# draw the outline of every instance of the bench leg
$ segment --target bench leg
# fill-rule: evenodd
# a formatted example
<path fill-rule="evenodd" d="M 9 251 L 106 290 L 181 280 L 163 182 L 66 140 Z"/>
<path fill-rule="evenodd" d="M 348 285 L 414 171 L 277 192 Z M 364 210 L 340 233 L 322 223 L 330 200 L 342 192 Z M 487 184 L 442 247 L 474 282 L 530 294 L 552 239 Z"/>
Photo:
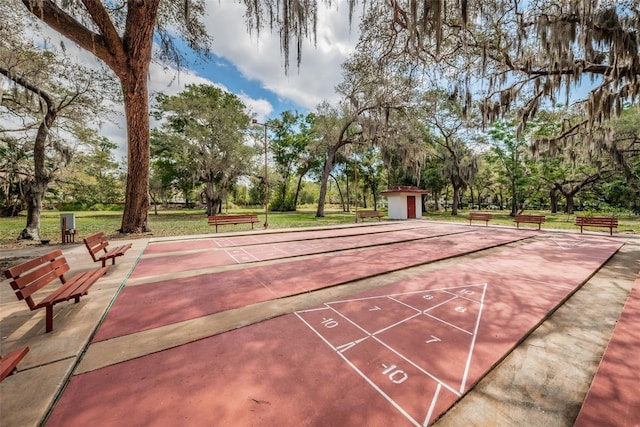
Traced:
<path fill-rule="evenodd" d="M 51 304 L 46 306 L 46 333 L 52 332 L 53 328 L 53 305 Z"/>

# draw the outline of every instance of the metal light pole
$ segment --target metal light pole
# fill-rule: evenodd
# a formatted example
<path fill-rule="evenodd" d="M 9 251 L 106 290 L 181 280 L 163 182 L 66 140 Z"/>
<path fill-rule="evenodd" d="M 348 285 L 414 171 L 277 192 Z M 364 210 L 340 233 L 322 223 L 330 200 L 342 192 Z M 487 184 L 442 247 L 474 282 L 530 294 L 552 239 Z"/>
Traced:
<path fill-rule="evenodd" d="M 278 128 L 278 127 L 271 126 L 266 123 L 259 123 L 256 119 L 252 119 L 252 124 L 264 126 L 264 178 L 265 190 L 265 219 L 264 228 L 267 229 L 269 224 L 268 223 L 268 211 L 269 195 L 268 172 L 268 152 L 267 127 Z"/>

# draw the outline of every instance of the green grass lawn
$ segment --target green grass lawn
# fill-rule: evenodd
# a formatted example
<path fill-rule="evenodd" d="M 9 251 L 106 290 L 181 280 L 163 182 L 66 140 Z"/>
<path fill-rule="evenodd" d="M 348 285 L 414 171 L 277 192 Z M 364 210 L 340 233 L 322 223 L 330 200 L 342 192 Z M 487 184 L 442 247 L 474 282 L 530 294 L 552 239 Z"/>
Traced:
<path fill-rule="evenodd" d="M 611 214 L 605 213 L 600 214 L 580 212 L 573 214 L 558 213 L 552 214 L 547 211 L 526 211 L 525 214 L 539 215 L 543 215 L 547 218 L 542 225 L 542 229 L 561 229 L 578 230 L 578 227 L 574 225 L 576 216 L 611 216 Z M 640 234 L 640 217 L 627 214 L 617 214 L 619 222 L 619 227 L 613 232 Z M 451 212 L 430 212 L 425 214 L 424 218 L 437 220 L 468 223 L 468 210 L 460 211 L 457 216 L 451 216 Z M 512 218 L 509 214 L 508 210 L 489 210 L 481 212 L 492 213 L 492 218 L 489 224 L 515 225 Z M 588 228 L 588 230 L 601 231 L 608 233 L 608 229 L 604 228 Z M 536 224 L 521 224 L 521 227 L 533 227 L 538 228 Z M 477 225 L 484 225 L 484 221 L 474 221 L 473 223 Z"/>
<path fill-rule="evenodd" d="M 207 224 L 206 216 L 201 208 L 190 210 L 162 210 L 156 215 L 151 211 L 149 217 L 149 226 L 153 232 L 138 237 L 158 237 L 214 233 L 215 229 Z M 269 229 L 320 226 L 355 223 L 355 212 L 344 213 L 340 210 L 327 209 L 324 218 L 315 218 L 315 210 L 306 210 L 284 213 L 268 212 Z M 111 239 L 118 239 L 117 231 L 121 224 L 121 212 L 103 212 L 83 211 L 75 213 L 78 232 L 75 242 L 81 242 L 84 237 L 102 230 Z M 10 218 L 0 218 L 0 247 L 7 248 L 15 245 L 17 237 L 27 222 L 24 216 Z M 50 240 L 52 244 L 61 244 L 59 211 L 45 211 L 41 218 L 41 238 Z M 526 213 L 546 215 L 546 220 L 542 228 L 565 229 L 576 230 L 575 215 L 555 214 L 542 211 Z M 619 221 L 618 233 L 640 233 L 640 217 L 630 215 L 618 215 Z M 450 212 L 429 212 L 424 214 L 423 219 L 468 223 L 468 211 L 459 211 L 459 216 L 451 216 Z M 489 211 L 494 215 L 489 224 L 514 225 L 513 220 L 506 211 Z M 260 230 L 265 217 L 264 210 L 255 209 L 229 211 L 229 213 L 257 213 L 261 222 L 253 226 Z M 249 224 L 223 226 L 220 231 L 238 231 L 251 229 Z M 482 221 L 475 221 L 474 224 L 483 225 Z M 605 232 L 607 229 L 591 229 Z M 137 236 L 121 236 L 128 238 Z"/>
<path fill-rule="evenodd" d="M 203 210 L 199 209 L 191 210 L 160 210 L 156 216 L 152 210 L 149 215 L 149 226 L 152 231 L 138 237 L 161 237 L 170 236 L 215 233 L 215 227 L 208 226 L 207 218 Z M 355 222 L 355 214 L 332 210 L 326 212 L 325 218 L 315 218 L 315 211 L 285 212 L 287 213 L 269 212 L 268 216 L 269 228 L 281 228 L 322 226 Z M 121 218 L 122 212 L 94 211 L 75 212 L 77 231 L 76 242 L 82 242 L 82 238 L 102 230 L 111 239 L 117 239 L 118 230 L 121 225 Z M 10 247 L 16 243 L 16 238 L 26 224 L 26 216 L 8 218 L 0 218 L 0 248 Z M 41 229 L 40 238 L 49 239 L 51 244 L 61 244 L 60 225 L 60 211 L 45 211 L 41 216 Z M 265 217 L 264 210 L 234 210 L 228 213 L 257 213 L 261 222 L 253 225 L 257 229 L 262 229 Z M 242 231 L 251 230 L 250 224 L 220 226 L 218 231 Z M 138 236 L 125 236 L 129 238 Z"/>

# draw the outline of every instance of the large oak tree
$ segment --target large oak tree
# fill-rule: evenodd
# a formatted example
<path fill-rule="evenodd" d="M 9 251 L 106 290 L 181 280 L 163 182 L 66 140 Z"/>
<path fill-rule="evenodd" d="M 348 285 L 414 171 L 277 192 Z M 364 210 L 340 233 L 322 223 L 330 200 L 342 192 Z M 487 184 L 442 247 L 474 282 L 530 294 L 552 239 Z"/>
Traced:
<path fill-rule="evenodd" d="M 173 43 L 176 35 L 197 51 L 206 54 L 211 43 L 202 23 L 205 7 L 205 0 L 131 0 L 109 1 L 79 0 L 73 1 L 35 0 L 21 0 L 22 4 L 36 17 L 101 60 L 114 72 L 121 84 L 127 127 L 128 151 L 128 175 L 121 232 L 126 233 L 144 232 L 149 230 L 147 219 L 150 201 L 148 189 L 150 160 L 148 78 L 150 64 L 154 50 L 154 35 L 158 41 L 160 58 L 180 63 L 182 56 Z M 248 23 L 251 27 L 259 29 L 265 25 L 280 31 L 284 57 L 288 58 L 290 41 L 311 35 L 315 30 L 316 0 L 287 0 L 280 2 L 246 0 Z M 301 45 L 297 42 L 298 61 Z"/>

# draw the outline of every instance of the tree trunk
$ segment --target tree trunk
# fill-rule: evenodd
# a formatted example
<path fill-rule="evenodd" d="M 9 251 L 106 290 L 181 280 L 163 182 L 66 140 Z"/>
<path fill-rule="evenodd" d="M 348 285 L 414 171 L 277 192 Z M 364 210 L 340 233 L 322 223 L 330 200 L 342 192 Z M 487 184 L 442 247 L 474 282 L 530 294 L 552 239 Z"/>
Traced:
<path fill-rule="evenodd" d="M 552 188 L 549 192 L 550 202 L 550 209 L 551 213 L 557 213 L 558 207 L 558 194 L 556 189 Z"/>
<path fill-rule="evenodd" d="M 351 208 L 352 200 L 349 187 L 349 183 L 348 172 L 347 174 L 345 170 L 346 186 L 346 210 L 343 209 L 344 212 L 350 212 Z M 338 188 L 340 188 L 339 186 L 338 184 Z"/>
<path fill-rule="evenodd" d="M 217 199 L 214 196 L 214 190 L 213 183 L 207 181 L 204 192 L 206 208 L 206 216 L 213 216 L 217 214 L 219 206 L 215 203 Z"/>
<path fill-rule="evenodd" d="M 46 189 L 46 183 L 32 181 L 27 186 L 27 190 L 26 194 L 27 198 L 27 210 L 26 227 L 21 232 L 18 237 L 18 240 L 40 240 L 40 227 L 41 221 L 40 217 L 42 208 L 42 203 Z"/>
<path fill-rule="evenodd" d="M 574 197 L 575 193 L 571 192 L 566 194 L 565 193 L 566 204 L 565 213 L 569 214 L 573 214 L 574 212 Z"/>
<path fill-rule="evenodd" d="M 150 155 L 148 95 L 147 82 L 152 53 L 154 29 L 160 0 L 127 1 L 126 25 L 124 34 L 119 34 L 116 30 L 116 26 L 109 22 L 105 6 L 98 2 L 83 2 L 88 13 L 103 34 L 100 38 L 92 37 L 93 26 L 86 27 L 78 21 L 68 18 L 58 9 L 57 2 L 22 0 L 22 2 L 32 14 L 106 63 L 120 79 L 124 101 L 128 140 L 128 172 L 125 196 L 125 204 L 120 231 L 124 233 L 135 233 L 149 231 L 147 222 L 150 199 L 148 192 L 149 182 L 149 159 Z"/>
<path fill-rule="evenodd" d="M 18 240 L 39 240 L 40 224 L 40 216 L 44 197 L 50 178 L 45 168 L 45 149 L 50 127 L 54 123 L 57 113 L 51 104 L 47 101 L 47 112 L 42 122 L 39 127 L 34 143 L 34 179 L 26 187 L 27 222 L 25 227 L 18 236 Z"/>
<path fill-rule="evenodd" d="M 301 174 L 298 179 L 298 180 L 295 193 L 293 207 L 294 211 L 297 210 L 298 202 L 299 198 L 299 194 L 301 190 L 303 177 L 304 177 L 304 174 Z"/>
<path fill-rule="evenodd" d="M 131 72 L 121 81 L 123 90 L 128 140 L 128 173 L 126 185 L 125 202 L 121 228 L 121 233 L 139 233 L 151 231 L 148 227 L 148 212 L 150 204 L 148 191 L 149 181 L 150 146 L 147 78 L 148 64 L 139 64 L 140 73 Z M 136 62 L 143 62 L 137 59 Z"/>
<path fill-rule="evenodd" d="M 331 179 L 332 177 L 335 183 L 336 183 L 336 187 L 337 187 L 340 199 L 340 203 L 342 207 L 342 211 L 344 212 L 348 212 L 349 207 L 345 204 L 349 202 L 344 200 L 346 199 L 345 198 L 338 181 L 333 175 L 330 175 Z"/>
<path fill-rule="evenodd" d="M 459 198 L 460 191 L 460 187 L 453 185 L 453 197 L 451 211 L 451 215 L 453 216 L 457 216 L 458 212 Z"/>
<path fill-rule="evenodd" d="M 325 164 L 321 181 L 318 204 L 316 215 L 316 217 L 324 217 L 324 208 L 327 191 L 328 180 L 332 169 L 335 158 L 335 148 L 330 148 L 327 159 Z"/>

